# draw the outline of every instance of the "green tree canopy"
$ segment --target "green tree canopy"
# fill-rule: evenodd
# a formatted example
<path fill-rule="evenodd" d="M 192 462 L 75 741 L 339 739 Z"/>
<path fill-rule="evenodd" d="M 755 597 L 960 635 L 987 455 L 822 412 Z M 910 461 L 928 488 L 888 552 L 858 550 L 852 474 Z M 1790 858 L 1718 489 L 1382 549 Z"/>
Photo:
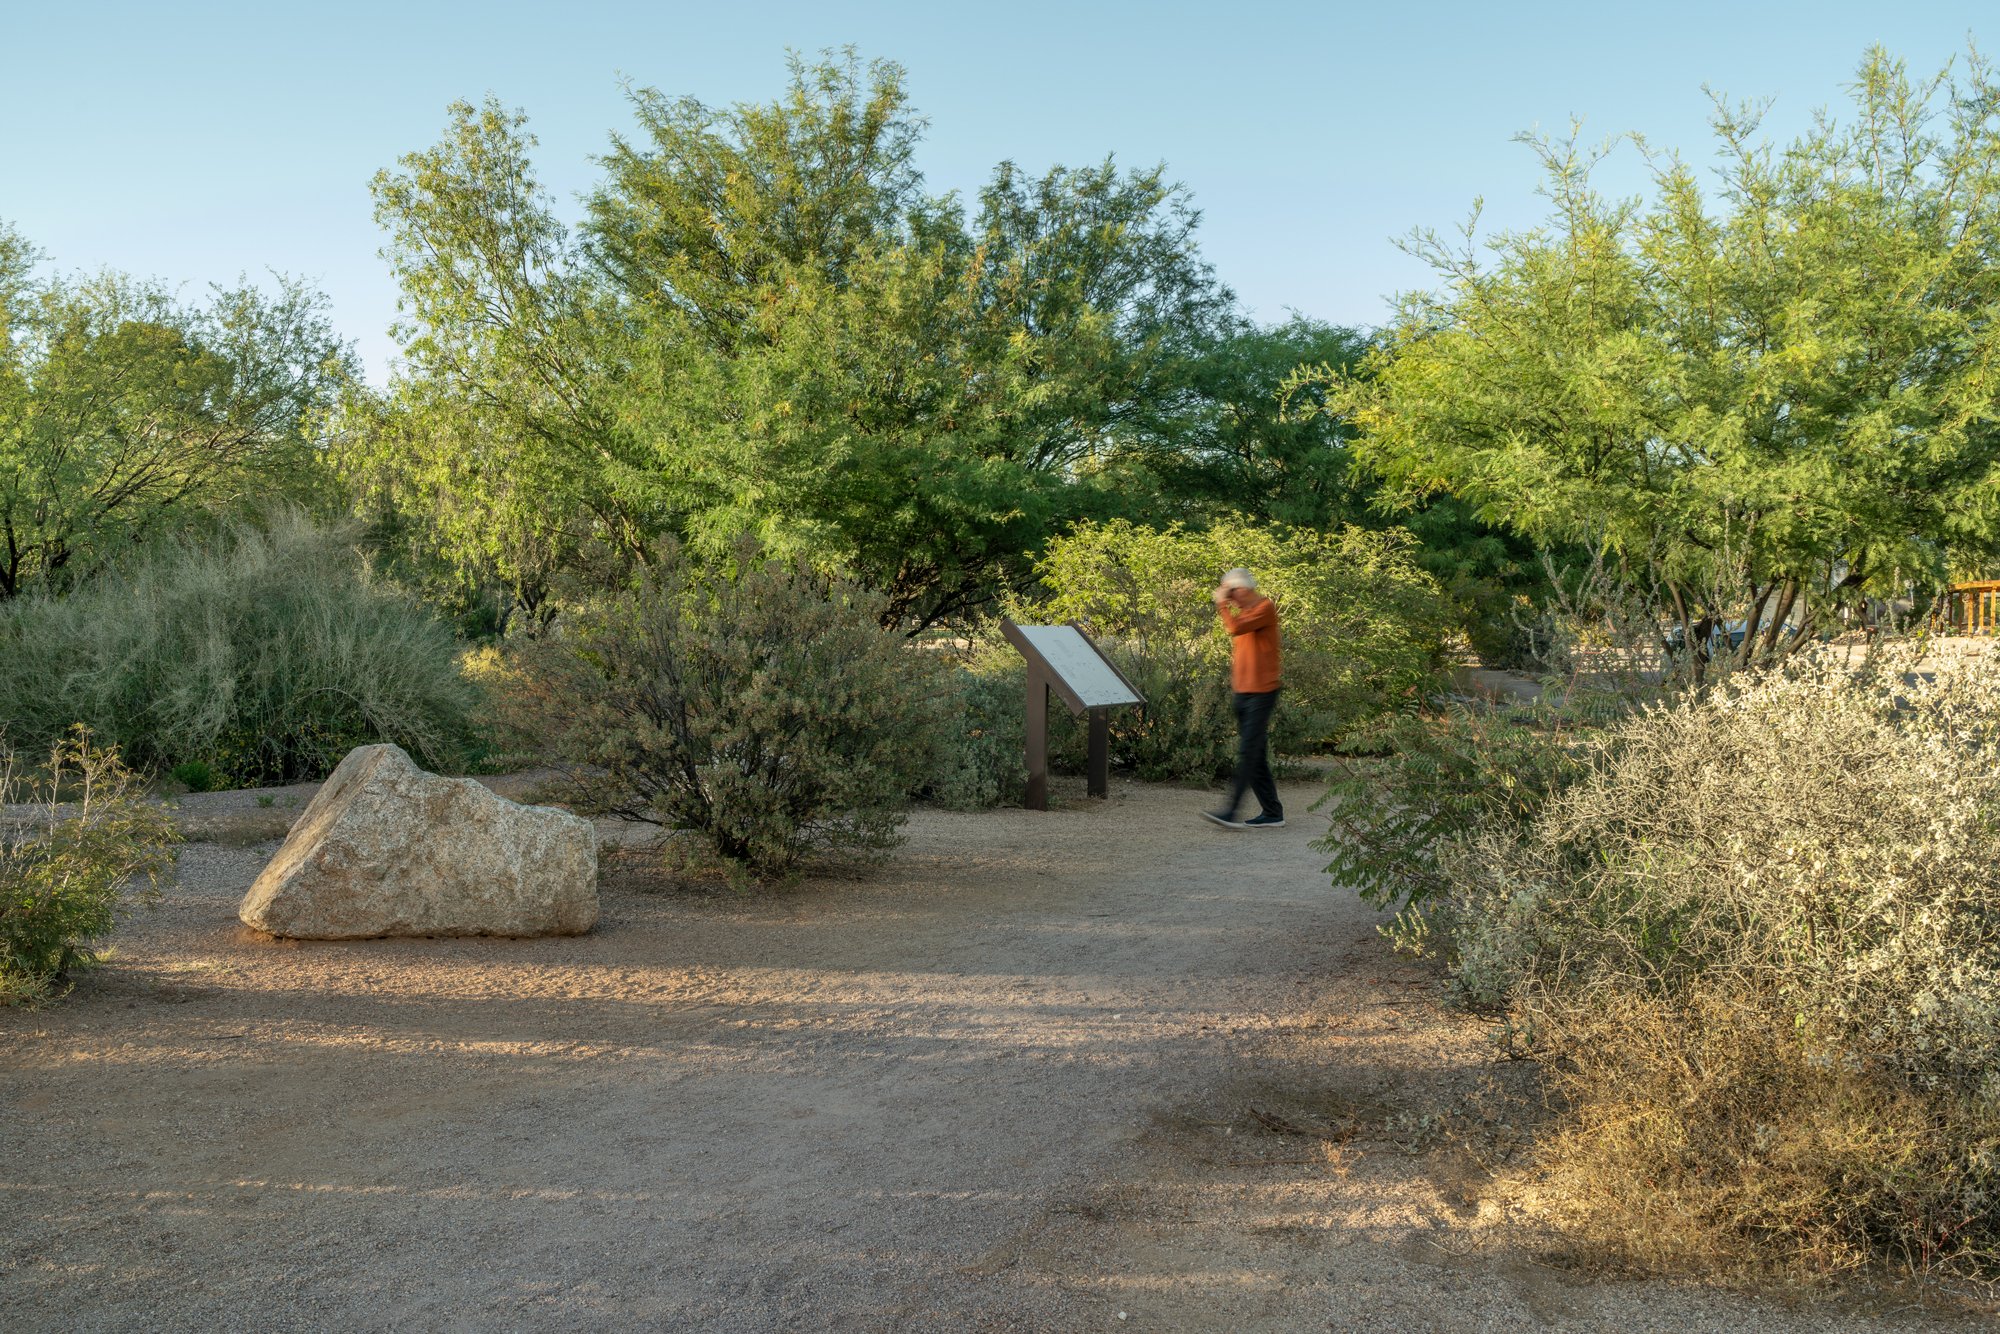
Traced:
<path fill-rule="evenodd" d="M 138 541 L 236 505 L 311 490 L 323 418 L 354 368 L 351 352 L 332 334 L 323 297 L 282 276 L 269 291 L 250 284 L 214 289 L 205 304 L 183 303 L 167 288 L 109 272 L 86 279 L 36 278 L 37 255 L 14 230 L 0 223 L 0 458 L 0 598 L 12 597 L 39 582 L 77 580 Z"/>
<path fill-rule="evenodd" d="M 665 536 L 722 559 L 745 532 L 771 550 L 846 568 L 885 596 L 885 617 L 908 630 L 967 614 L 1031 575 L 1032 556 L 1051 531 L 1120 503 L 1107 478 L 1114 457 L 1178 426 L 1193 350 L 1231 305 L 1195 248 L 1196 213 L 1160 170 L 1056 169 L 1033 180 L 1003 163 L 975 206 L 926 192 L 911 160 L 919 129 L 897 66 L 847 56 L 793 62 L 789 91 L 775 103 L 718 109 L 644 89 L 631 94 L 637 129 L 614 139 L 578 237 L 570 237 L 532 173 L 523 118 L 496 105 L 455 105 L 446 139 L 377 177 L 374 193 L 404 297 L 404 368 L 386 401 L 354 414 L 349 460 L 387 505 L 438 515 L 445 557 L 463 570 L 504 581 L 526 602 L 548 568 L 576 562 L 534 554 L 564 542 L 636 565 Z"/>
<path fill-rule="evenodd" d="M 1197 522 L 1221 514 L 1293 526 L 1328 528 L 1364 519 L 1373 482 L 1352 469 L 1346 423 L 1317 409 L 1322 397 L 1317 384 L 1296 384 L 1295 375 L 1304 366 L 1351 371 L 1361 363 L 1370 344 L 1364 332 L 1295 316 L 1281 324 L 1263 327 L 1239 318 L 1214 323 L 1188 350 L 1174 428 L 1150 433 L 1128 463 L 1150 474 L 1162 522 Z"/>
<path fill-rule="evenodd" d="M 1994 550 L 2000 442 L 1995 430 L 2000 294 L 2000 91 L 1980 59 L 1921 86 L 1878 50 L 1861 65 L 1850 119 L 1821 115 L 1811 131 L 1781 149 L 1759 139 L 1757 110 L 1717 102 L 1721 165 L 1712 194 L 1678 156 L 1656 155 L 1651 199 L 1607 200 L 1590 183 L 1598 154 L 1534 137 L 1554 215 L 1542 228 L 1456 244 L 1422 233 L 1412 243 L 1444 280 L 1439 290 L 1407 297 L 1363 374 L 1314 377 L 1356 427 L 1358 457 L 1406 497 L 1446 491 L 1540 543 L 1585 542 L 1609 550 L 1634 584 L 1657 594 L 1667 617 L 1700 630 L 1726 617 L 1749 620 L 1741 655 L 1781 651 L 1822 625 L 1842 601 L 1942 573 L 1952 554 Z"/>
<path fill-rule="evenodd" d="M 1356 463 L 1351 423 L 1326 409 L 1327 384 L 1368 373 L 1372 339 L 1364 332 L 1295 316 L 1273 327 L 1233 318 L 1200 339 L 1189 355 L 1175 429 L 1156 432 L 1124 462 L 1131 474 L 1119 483 L 1129 496 L 1149 498 L 1132 509 L 1158 525 L 1254 522 L 1329 532 L 1351 525 L 1380 530 L 1399 526 L 1418 536 L 1414 559 L 1440 581 L 1477 650 L 1502 659 L 1511 652 L 1516 611 L 1546 590 L 1539 562 L 1529 540 L 1476 518 L 1466 504 L 1448 493 L 1413 497 L 1385 487 L 1376 475 Z"/>

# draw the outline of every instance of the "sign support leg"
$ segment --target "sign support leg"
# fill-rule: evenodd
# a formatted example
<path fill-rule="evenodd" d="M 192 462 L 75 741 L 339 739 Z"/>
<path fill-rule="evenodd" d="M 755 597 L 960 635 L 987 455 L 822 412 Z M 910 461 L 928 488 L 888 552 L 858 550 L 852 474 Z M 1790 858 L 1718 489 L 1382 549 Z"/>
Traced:
<path fill-rule="evenodd" d="M 1049 688 L 1046 679 L 1039 673 L 1031 670 L 1027 677 L 1025 729 L 1025 764 L 1027 775 L 1024 805 L 1028 810 L 1048 810 L 1047 779 L 1048 722 L 1047 713 Z"/>
<path fill-rule="evenodd" d="M 1108 711 L 1102 707 L 1089 710 L 1088 796 L 1108 799 Z"/>

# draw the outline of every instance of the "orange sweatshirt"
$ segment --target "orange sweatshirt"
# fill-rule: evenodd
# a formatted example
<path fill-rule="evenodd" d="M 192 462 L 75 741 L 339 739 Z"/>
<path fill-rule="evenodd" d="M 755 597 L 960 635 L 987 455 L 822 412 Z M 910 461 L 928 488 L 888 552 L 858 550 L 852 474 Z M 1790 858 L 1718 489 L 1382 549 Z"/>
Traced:
<path fill-rule="evenodd" d="M 1218 612 L 1232 637 L 1232 687 L 1238 693 L 1263 693 L 1278 690 L 1280 685 L 1280 639 L 1278 617 L 1274 603 L 1267 596 L 1240 610 L 1227 601 L 1218 604 Z"/>

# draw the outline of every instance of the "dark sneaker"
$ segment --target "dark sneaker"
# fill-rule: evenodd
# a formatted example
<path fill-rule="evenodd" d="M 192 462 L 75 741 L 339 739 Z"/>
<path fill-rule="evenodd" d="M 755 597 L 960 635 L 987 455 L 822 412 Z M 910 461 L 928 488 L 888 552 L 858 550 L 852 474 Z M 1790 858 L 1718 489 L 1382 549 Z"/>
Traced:
<path fill-rule="evenodd" d="M 1219 812 L 1203 811 L 1203 817 L 1213 823 L 1229 829 L 1241 829 L 1246 827 L 1246 823 L 1237 819 L 1232 815 Z"/>
<path fill-rule="evenodd" d="M 1283 827 L 1286 822 L 1282 815 L 1273 815 L 1264 813 L 1243 822 L 1241 827 L 1255 829 L 1271 829 Z"/>

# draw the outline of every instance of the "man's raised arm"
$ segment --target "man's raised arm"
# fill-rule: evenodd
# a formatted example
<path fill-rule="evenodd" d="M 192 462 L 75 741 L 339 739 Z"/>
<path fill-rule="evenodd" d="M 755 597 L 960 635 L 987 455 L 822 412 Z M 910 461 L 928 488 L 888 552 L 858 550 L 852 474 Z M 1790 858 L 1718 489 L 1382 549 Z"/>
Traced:
<path fill-rule="evenodd" d="M 1273 623 L 1275 619 L 1275 605 L 1266 597 L 1251 608 L 1239 609 L 1229 602 L 1217 602 L 1217 611 L 1232 635 L 1239 635 L 1263 628 Z"/>

